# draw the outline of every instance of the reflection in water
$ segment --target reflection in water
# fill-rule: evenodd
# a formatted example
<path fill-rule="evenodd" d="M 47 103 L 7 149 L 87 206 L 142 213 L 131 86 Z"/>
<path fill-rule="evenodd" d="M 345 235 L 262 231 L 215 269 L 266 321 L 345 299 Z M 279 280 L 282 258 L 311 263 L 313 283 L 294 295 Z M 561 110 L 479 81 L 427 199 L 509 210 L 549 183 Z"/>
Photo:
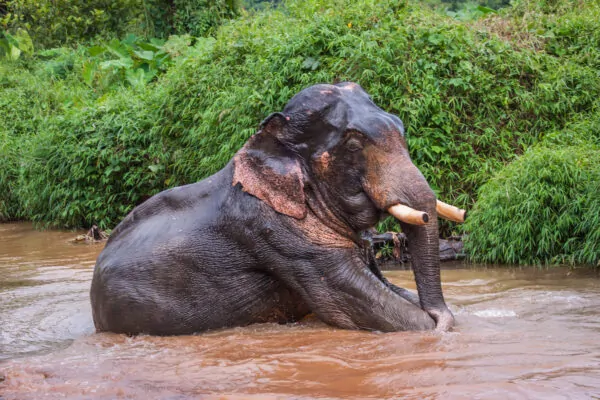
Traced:
<path fill-rule="evenodd" d="M 94 334 L 88 292 L 94 261 L 102 245 L 74 245 L 67 242 L 75 233 L 34 232 L 28 224 L 0 224 L 0 374 L 5 378 L 0 384 L 0 398 L 10 399 L 65 398 L 159 398 L 172 399 L 233 397 L 238 398 L 324 397 L 343 398 L 592 398 L 600 396 L 600 278 L 593 271 L 558 269 L 553 270 L 458 268 L 443 271 L 445 293 L 459 324 L 455 331 L 445 334 L 401 333 L 383 334 L 333 329 L 313 319 L 290 325 L 263 324 L 191 336 L 159 337 Z M 393 283 L 414 289 L 413 275 L 405 270 L 385 273 Z"/>

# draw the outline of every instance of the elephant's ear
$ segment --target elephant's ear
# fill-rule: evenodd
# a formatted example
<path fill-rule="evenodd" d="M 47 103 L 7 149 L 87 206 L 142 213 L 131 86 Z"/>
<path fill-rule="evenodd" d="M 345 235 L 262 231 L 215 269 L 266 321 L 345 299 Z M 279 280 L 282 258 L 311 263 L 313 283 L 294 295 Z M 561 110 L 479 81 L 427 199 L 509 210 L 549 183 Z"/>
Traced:
<path fill-rule="evenodd" d="M 288 121 L 282 113 L 274 113 L 265 119 L 261 125 L 260 131 L 249 139 L 245 146 L 234 156 L 234 166 L 233 185 L 240 183 L 244 191 L 262 200 L 279 213 L 299 219 L 303 219 L 306 215 L 303 175 L 299 159 L 295 154 L 276 138 L 283 137 Z"/>

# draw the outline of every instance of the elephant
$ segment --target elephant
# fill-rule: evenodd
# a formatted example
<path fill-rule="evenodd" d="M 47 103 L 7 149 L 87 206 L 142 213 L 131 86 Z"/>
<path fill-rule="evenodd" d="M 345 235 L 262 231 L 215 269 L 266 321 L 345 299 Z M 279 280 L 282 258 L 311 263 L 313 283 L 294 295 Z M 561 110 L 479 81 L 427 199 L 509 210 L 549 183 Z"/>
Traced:
<path fill-rule="evenodd" d="M 304 89 L 291 98 L 282 111 L 272 113 L 222 170 L 198 182 L 162 191 L 134 208 L 114 229 L 95 265 L 90 293 L 95 330 L 129 334 L 178 335 L 266 322 L 284 323 L 298 321 L 310 313 L 333 327 L 387 332 L 414 330 L 448 331 L 454 324 L 454 318 L 444 299 L 440 279 L 436 196 L 409 156 L 403 123 L 400 118 L 381 109 L 360 85 L 350 82 L 319 84 Z M 392 284 L 383 276 L 363 234 L 390 214 L 396 216 L 407 238 L 418 295 Z"/>

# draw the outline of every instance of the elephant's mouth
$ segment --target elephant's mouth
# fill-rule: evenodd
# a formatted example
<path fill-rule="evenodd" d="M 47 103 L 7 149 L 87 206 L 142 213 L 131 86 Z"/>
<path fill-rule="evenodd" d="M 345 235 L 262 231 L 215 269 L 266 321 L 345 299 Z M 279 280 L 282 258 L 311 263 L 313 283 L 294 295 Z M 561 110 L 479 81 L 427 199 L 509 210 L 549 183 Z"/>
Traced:
<path fill-rule="evenodd" d="M 397 204 L 388 208 L 387 212 L 397 219 L 403 222 L 414 225 L 426 225 L 429 221 L 429 216 L 427 212 L 417 210 L 402 204 Z M 464 222 L 466 215 L 466 211 L 457 207 L 445 203 L 437 200 L 436 207 L 436 212 L 441 217 L 456 222 Z"/>

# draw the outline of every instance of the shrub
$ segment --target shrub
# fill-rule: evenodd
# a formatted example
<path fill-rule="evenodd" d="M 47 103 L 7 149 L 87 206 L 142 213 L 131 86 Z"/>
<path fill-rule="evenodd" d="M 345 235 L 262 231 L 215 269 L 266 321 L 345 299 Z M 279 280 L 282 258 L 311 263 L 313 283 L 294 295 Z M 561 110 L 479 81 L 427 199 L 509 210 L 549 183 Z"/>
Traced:
<path fill-rule="evenodd" d="M 33 57 L 21 58 L 17 61 L 0 63 L 0 113 L 3 117 L 0 127 L 0 220 L 28 217 L 27 210 L 22 207 L 21 197 L 16 195 L 21 180 L 20 175 L 25 166 L 24 159 L 31 149 L 29 142 L 41 132 L 48 118 L 65 113 L 69 109 L 92 101 L 97 95 L 85 86 L 80 76 L 82 57 L 80 53 L 70 49 L 54 49 L 39 52 Z"/>
<path fill-rule="evenodd" d="M 77 41 L 86 40 L 99 36 L 108 37 L 125 35 L 125 33 L 152 34 L 146 21 L 148 14 L 143 1 L 137 0 L 95 0 L 91 1 L 77 0 L 7 0 L 6 5 L 6 13 L 1 20 L 3 25 L 8 28 L 22 28 L 27 30 L 33 38 L 35 43 L 41 47 L 50 47 L 73 43 Z"/>
<path fill-rule="evenodd" d="M 172 17 L 173 23 L 173 32 L 179 34 L 190 34 L 193 36 L 206 36 L 214 33 L 216 29 L 222 22 L 237 17 L 239 10 L 239 2 L 236 0 L 172 0 L 172 5 L 173 13 Z"/>
<path fill-rule="evenodd" d="M 537 45 L 539 50 L 543 50 L 549 54 L 559 58 L 563 61 L 568 60 L 575 63 L 592 67 L 596 69 L 600 68 L 600 4 L 597 0 L 583 3 L 576 0 L 560 0 L 556 1 L 540 0 L 515 0 L 511 8 L 505 9 L 503 19 L 494 19 L 496 28 L 500 27 L 500 33 L 505 39 L 515 42 L 527 38 L 526 42 Z"/>
<path fill-rule="evenodd" d="M 18 175 L 18 167 L 17 163 L 18 145 L 15 140 L 4 131 L 0 129 L 0 193 L 3 193 L 0 196 L 0 222 L 12 220 L 17 218 L 19 210 L 19 205 L 14 193 L 12 184 L 17 181 Z"/>
<path fill-rule="evenodd" d="M 600 265 L 600 167 L 600 117 L 596 113 L 588 120 L 579 121 L 566 128 L 563 132 L 556 132 L 547 136 L 544 142 L 528 150 L 524 155 L 501 171 L 481 188 L 476 206 L 469 215 L 465 228 L 469 233 L 465 246 L 472 260 L 481 262 L 523 264 L 573 264 L 582 263 Z"/>
<path fill-rule="evenodd" d="M 23 166 L 17 191 L 23 209 L 28 219 L 48 225 L 65 227 L 86 226 L 96 223 L 104 229 L 114 225 L 119 217 L 126 215 L 133 207 L 157 192 L 164 186 L 160 165 L 162 150 L 160 140 L 154 140 L 150 133 L 153 124 L 152 115 L 144 110 L 144 93 L 121 90 L 102 103 L 92 107 L 83 107 L 49 119 L 39 133 L 32 138 L 28 150 L 23 157 Z"/>
<path fill-rule="evenodd" d="M 28 32 L 22 29 L 17 29 L 16 33 L 12 34 L 6 31 L 0 33 L 0 58 L 5 58 L 13 61 L 19 59 L 22 53 L 28 54 L 33 53 L 33 44 Z"/>
<path fill-rule="evenodd" d="M 84 62 L 81 73 L 85 83 L 91 87 L 105 90 L 116 84 L 127 84 L 139 88 L 144 86 L 166 70 L 172 61 L 171 53 L 163 40 L 153 39 L 147 42 L 133 35 L 128 35 L 124 40 L 113 39 L 107 43 L 90 47 L 88 51 L 91 57 Z M 180 37 L 173 37 L 176 42 Z M 192 42 L 189 38 L 187 45 Z"/>
<path fill-rule="evenodd" d="M 196 36 L 205 36 L 213 33 L 221 23 L 238 15 L 239 5 L 236 0 L 95 0 L 89 1 L 75 0 L 7 0 L 4 5 L 4 10 L 0 9 L 0 24 L 6 29 L 25 29 L 30 33 L 36 45 L 45 48 L 75 44 L 101 38 L 106 40 L 123 37 L 127 34 L 134 34 L 143 38 L 158 37 L 165 38 L 172 34 L 190 34 Z"/>
<path fill-rule="evenodd" d="M 467 25 L 420 8 L 404 7 L 395 2 L 338 3 L 329 8 L 311 0 L 288 5 L 287 9 L 270 11 L 237 21 L 221 29 L 213 48 L 194 54 L 171 70 L 162 82 L 167 94 L 159 112 L 162 123 L 158 128 L 163 136 L 171 136 L 182 143 L 168 168 L 179 183 L 198 180 L 218 170 L 254 131 L 257 123 L 271 111 L 281 109 L 293 94 L 310 84 L 351 80 L 360 83 L 385 110 L 398 114 L 405 121 L 412 158 L 441 197 L 462 206 L 469 206 L 474 198 L 474 190 L 547 131 L 559 128 L 575 113 L 589 109 L 600 89 L 594 70 L 563 62 L 542 53 L 524 51 L 483 32 L 468 29 Z"/>
<path fill-rule="evenodd" d="M 562 129 L 546 134 L 543 140 L 501 171 L 480 189 L 479 198 L 464 227 L 468 233 L 465 248 L 472 260 L 481 262 L 524 264 L 574 264 L 579 263 L 596 264 L 600 262 L 600 165 L 600 113 L 596 111 L 579 117 Z"/>
<path fill-rule="evenodd" d="M 63 113 L 72 108 L 92 101 L 102 95 L 88 89 L 83 81 L 81 73 L 85 57 L 82 50 L 77 51 L 64 48 L 57 48 L 36 53 L 35 57 L 19 60 L 15 62 L 0 62 L 0 115 L 6 116 L 0 126 L 0 130 L 17 137 L 35 135 L 47 117 Z"/>

